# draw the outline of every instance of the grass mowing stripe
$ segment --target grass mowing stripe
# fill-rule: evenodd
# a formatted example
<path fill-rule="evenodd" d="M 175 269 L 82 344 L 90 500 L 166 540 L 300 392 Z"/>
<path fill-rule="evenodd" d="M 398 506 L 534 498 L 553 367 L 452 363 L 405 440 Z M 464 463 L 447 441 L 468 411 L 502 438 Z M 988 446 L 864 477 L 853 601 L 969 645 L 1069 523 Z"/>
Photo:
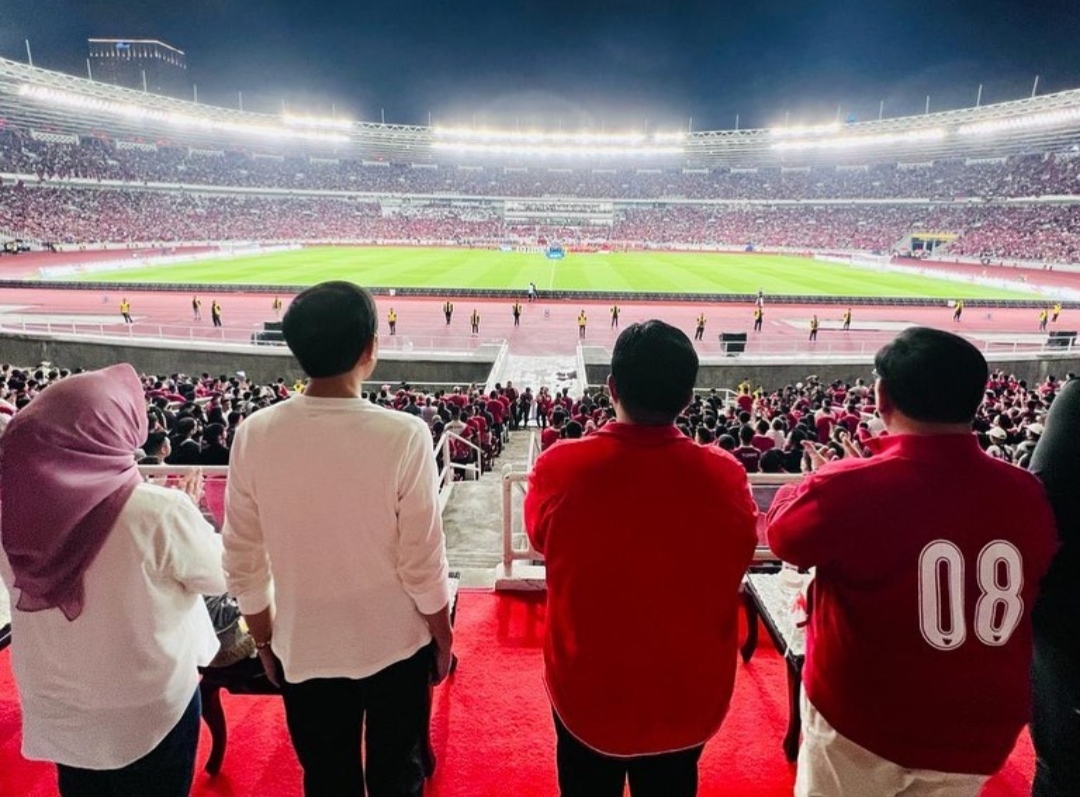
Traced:
<path fill-rule="evenodd" d="M 648 252 L 569 254 L 565 260 L 547 260 L 543 254 L 455 248 L 407 247 L 314 247 L 302 250 L 82 275 L 79 280 L 157 283 L 203 283 L 227 285 L 308 285 L 330 279 L 347 279 L 370 287 L 467 288 L 525 291 L 531 281 L 544 291 L 551 284 L 556 290 L 618 291 L 652 293 L 729 293 L 779 295 L 950 298 L 962 295 L 968 298 L 1033 299 L 1031 294 L 910 274 L 871 271 L 794 256 L 746 254 Z"/>

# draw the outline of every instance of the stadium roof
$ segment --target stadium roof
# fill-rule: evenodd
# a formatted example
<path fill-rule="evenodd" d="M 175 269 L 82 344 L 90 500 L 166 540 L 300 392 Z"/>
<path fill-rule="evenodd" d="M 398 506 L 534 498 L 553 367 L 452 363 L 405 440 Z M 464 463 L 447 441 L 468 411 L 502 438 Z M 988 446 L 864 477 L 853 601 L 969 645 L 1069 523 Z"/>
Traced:
<path fill-rule="evenodd" d="M 736 167 L 866 164 L 885 162 L 922 162 L 946 158 L 985 158 L 1080 148 L 1080 89 L 974 108 L 882 120 L 817 126 L 676 133 L 551 133 L 499 130 L 448 130 L 432 127 L 262 114 L 203 105 L 105 84 L 0 58 L 0 121 L 24 129 L 76 135 L 104 135 L 115 139 L 207 148 L 387 161 L 446 163 L 479 162 L 500 165 L 560 165 L 638 167 Z"/>

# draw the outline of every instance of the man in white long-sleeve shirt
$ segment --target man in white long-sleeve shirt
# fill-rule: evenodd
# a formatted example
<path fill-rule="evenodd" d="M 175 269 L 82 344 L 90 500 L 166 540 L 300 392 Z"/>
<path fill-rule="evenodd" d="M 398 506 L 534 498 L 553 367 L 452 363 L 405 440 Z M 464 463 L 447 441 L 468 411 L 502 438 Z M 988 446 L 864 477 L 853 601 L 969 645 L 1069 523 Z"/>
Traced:
<path fill-rule="evenodd" d="M 420 795 L 423 791 L 422 753 L 426 739 L 431 683 L 443 680 L 450 666 L 452 638 L 449 620 L 448 570 L 437 498 L 437 476 L 428 429 L 420 419 L 376 406 L 361 397 L 362 385 L 377 363 L 377 313 L 370 294 L 349 282 L 327 282 L 304 291 L 291 304 L 283 322 L 284 338 L 311 381 L 305 393 L 253 415 L 238 428 L 232 449 L 223 535 L 228 586 L 239 602 L 270 678 L 281 682 L 290 734 L 304 773 L 304 786 L 307 797 L 362 794 L 379 795 Z M 366 724 L 366 762 L 360 762 L 361 728 Z"/>

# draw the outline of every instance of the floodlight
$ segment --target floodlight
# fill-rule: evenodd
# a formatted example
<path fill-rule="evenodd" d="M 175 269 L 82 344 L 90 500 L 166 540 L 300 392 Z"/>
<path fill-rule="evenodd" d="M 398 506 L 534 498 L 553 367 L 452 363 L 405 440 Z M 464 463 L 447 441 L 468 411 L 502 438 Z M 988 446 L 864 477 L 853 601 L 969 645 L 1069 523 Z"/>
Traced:
<path fill-rule="evenodd" d="M 104 99 L 77 94 L 47 87 L 23 84 L 19 95 L 49 104 L 104 113 L 127 118 L 157 121 L 180 127 L 263 137 L 268 138 L 295 139 L 325 142 L 348 143 L 349 137 L 342 134 L 292 129 L 270 124 L 228 120 Z"/>

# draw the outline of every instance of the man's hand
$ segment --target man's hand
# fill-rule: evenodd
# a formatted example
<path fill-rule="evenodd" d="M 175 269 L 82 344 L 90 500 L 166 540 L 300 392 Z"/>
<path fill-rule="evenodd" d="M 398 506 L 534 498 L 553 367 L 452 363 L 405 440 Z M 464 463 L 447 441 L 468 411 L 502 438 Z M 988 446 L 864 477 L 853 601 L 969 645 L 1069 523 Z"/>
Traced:
<path fill-rule="evenodd" d="M 200 506 L 204 490 L 204 485 L 203 476 L 201 468 L 194 468 L 178 480 L 176 487 L 186 493 L 196 507 Z"/>
<path fill-rule="evenodd" d="M 257 652 L 265 674 L 270 683 L 280 689 L 283 681 L 280 661 L 273 652 L 272 647 L 268 646 L 257 650 Z"/>
<path fill-rule="evenodd" d="M 432 637 L 432 643 L 434 647 L 434 660 L 432 664 L 431 682 L 434 686 L 444 681 L 450 671 L 452 660 L 453 634 L 449 617 L 449 604 L 436 613 L 429 615 L 423 615 Z"/>
<path fill-rule="evenodd" d="M 449 674 L 453 660 L 452 645 L 445 645 L 435 644 L 434 651 L 433 672 L 432 670 L 431 681 L 432 685 L 437 685 L 443 682 Z"/>
<path fill-rule="evenodd" d="M 809 464 L 809 471 L 814 472 L 829 461 L 834 458 L 835 452 L 831 449 L 825 446 L 819 446 L 811 440 L 804 440 L 802 444 L 807 456 Z"/>

